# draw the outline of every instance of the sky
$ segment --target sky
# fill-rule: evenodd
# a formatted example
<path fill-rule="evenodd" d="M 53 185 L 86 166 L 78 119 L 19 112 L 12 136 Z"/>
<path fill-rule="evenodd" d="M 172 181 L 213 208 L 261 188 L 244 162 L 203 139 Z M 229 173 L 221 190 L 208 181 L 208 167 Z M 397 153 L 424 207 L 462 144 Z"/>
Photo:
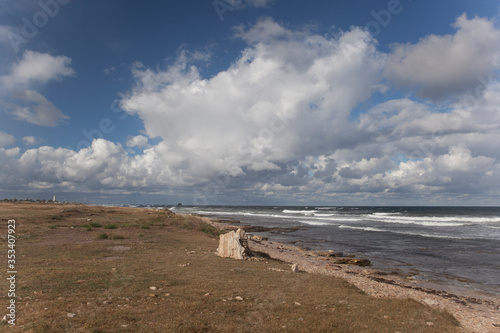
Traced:
<path fill-rule="evenodd" d="M 204 205 L 500 205 L 500 4 L 495 0 L 373 0 L 193 0 L 147 1 L 117 0 L 0 0 L 0 198 L 52 199 L 92 203 L 132 203 Z"/>

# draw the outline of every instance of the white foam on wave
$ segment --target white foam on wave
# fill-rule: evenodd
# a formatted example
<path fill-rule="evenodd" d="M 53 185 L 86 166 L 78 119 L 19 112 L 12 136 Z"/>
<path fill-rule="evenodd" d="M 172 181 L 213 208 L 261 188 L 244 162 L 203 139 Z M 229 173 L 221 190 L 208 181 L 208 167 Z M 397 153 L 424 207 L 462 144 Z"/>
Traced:
<path fill-rule="evenodd" d="M 500 226 L 496 227 L 498 226 L 486 226 L 487 228 L 494 229 L 500 229 Z"/>
<path fill-rule="evenodd" d="M 386 221 L 390 220 L 403 221 L 410 221 L 414 223 L 422 222 L 433 223 L 450 223 L 447 225 L 452 225 L 451 223 L 459 223 L 463 224 L 478 223 L 500 223 L 500 217 L 480 217 L 458 216 L 409 216 L 383 215 L 378 215 L 381 213 L 374 213 L 369 215 L 369 217 L 374 219 Z"/>
<path fill-rule="evenodd" d="M 377 216 L 392 216 L 396 215 L 399 216 L 402 214 L 398 212 L 389 212 L 385 213 L 381 212 L 375 212 L 377 213 L 373 213 L 370 215 Z"/>
<path fill-rule="evenodd" d="M 302 220 L 298 221 L 301 223 L 303 223 L 309 225 L 319 226 L 334 225 L 336 225 L 331 223 L 325 222 L 314 221 L 306 220 L 308 221 Z"/>
<path fill-rule="evenodd" d="M 292 210 L 284 209 L 282 212 L 286 214 L 297 214 L 312 215 L 318 211 L 314 210 Z"/>
<path fill-rule="evenodd" d="M 344 229 L 349 229 L 366 231 L 381 232 L 390 232 L 389 230 L 385 230 L 373 227 L 358 227 L 346 225 L 340 225 L 339 228 Z"/>
<path fill-rule="evenodd" d="M 358 227 L 346 225 L 340 225 L 339 228 L 344 229 L 349 229 L 366 231 L 379 232 L 384 232 L 403 235 L 419 236 L 428 238 L 451 239 L 462 240 L 481 239 L 483 238 L 469 237 L 462 237 L 446 235 L 433 234 L 413 232 L 409 232 L 389 230 L 371 227 Z"/>

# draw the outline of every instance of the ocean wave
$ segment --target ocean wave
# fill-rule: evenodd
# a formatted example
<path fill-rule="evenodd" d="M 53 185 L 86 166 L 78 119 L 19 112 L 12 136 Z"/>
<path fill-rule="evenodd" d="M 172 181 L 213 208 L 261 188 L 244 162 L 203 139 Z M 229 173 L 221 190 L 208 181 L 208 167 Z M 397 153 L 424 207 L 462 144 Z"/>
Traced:
<path fill-rule="evenodd" d="M 373 213 L 370 215 L 377 216 L 393 216 L 395 215 L 399 216 L 402 214 L 398 212 L 375 212 L 377 213 Z"/>
<path fill-rule="evenodd" d="M 390 232 L 392 231 L 386 230 L 385 230 L 373 227 L 358 227 L 346 225 L 340 225 L 339 228 L 344 229 L 362 230 L 365 231 L 382 232 Z"/>
<path fill-rule="evenodd" d="M 314 210 L 294 210 L 284 209 L 282 212 L 286 214 L 297 214 L 312 215 L 318 211 Z"/>
<path fill-rule="evenodd" d="M 484 238 L 472 237 L 465 237 L 446 235 L 433 234 L 414 232 L 406 231 L 401 231 L 389 230 L 371 227 L 358 227 L 346 225 L 340 225 L 339 228 L 344 229 L 349 229 L 366 231 L 379 232 L 383 232 L 396 234 L 403 235 L 417 236 L 429 238 L 449 239 L 462 240 L 475 240 L 482 239 Z"/>
<path fill-rule="evenodd" d="M 402 216 L 382 215 L 383 219 L 395 220 L 414 221 L 442 222 L 450 222 L 473 223 L 500 223 L 500 217 L 494 216 L 496 217 L 482 217 L 460 216 L 441 216 L 443 217 L 437 216 Z M 379 213 L 375 213 L 368 216 L 378 218 Z"/>
<path fill-rule="evenodd" d="M 297 222 L 303 223 L 308 225 L 321 226 L 332 225 L 336 225 L 331 223 L 326 222 L 312 221 L 301 220 Z"/>

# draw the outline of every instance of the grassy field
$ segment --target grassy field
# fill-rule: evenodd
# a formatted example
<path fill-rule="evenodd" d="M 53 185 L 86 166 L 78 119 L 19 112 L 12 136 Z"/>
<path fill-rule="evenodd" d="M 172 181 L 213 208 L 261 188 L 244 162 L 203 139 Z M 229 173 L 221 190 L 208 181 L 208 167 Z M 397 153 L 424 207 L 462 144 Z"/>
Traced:
<path fill-rule="evenodd" d="M 344 281 L 330 277 L 304 273 L 292 273 L 288 264 L 275 261 L 240 261 L 217 257 L 215 251 L 218 245 L 218 231 L 194 217 L 179 216 L 166 211 L 125 208 L 110 208 L 52 204 L 0 203 L 2 257 L 7 267 L 7 220 L 16 218 L 16 295 L 16 325 L 12 326 L 5 322 L 0 323 L 0 331 L 11 332 L 363 332 L 459 332 L 457 321 L 450 314 L 437 311 L 411 300 L 377 299 L 369 296 Z M 9 301 L 7 279 L 0 278 L 0 302 L 3 316 Z"/>

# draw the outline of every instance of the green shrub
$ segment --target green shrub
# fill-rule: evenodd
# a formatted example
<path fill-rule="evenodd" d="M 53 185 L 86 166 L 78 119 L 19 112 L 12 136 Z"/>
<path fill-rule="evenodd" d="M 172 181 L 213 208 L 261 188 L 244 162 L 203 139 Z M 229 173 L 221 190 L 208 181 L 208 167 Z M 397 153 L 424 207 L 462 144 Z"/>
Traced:
<path fill-rule="evenodd" d="M 105 233 L 100 234 L 97 238 L 98 239 L 107 239 L 110 237 Z"/>

